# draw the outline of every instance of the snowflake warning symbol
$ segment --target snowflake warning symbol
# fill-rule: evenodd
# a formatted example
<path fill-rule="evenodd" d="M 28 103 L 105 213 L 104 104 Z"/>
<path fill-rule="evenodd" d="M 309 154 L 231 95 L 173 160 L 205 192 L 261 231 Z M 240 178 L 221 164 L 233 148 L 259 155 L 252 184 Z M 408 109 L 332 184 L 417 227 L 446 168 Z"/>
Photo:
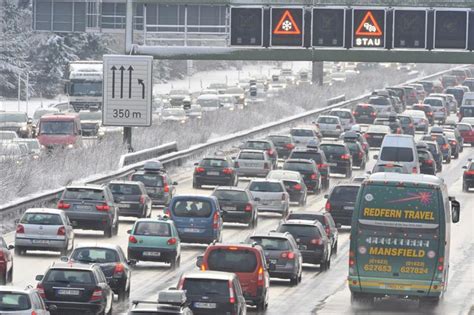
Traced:
<path fill-rule="evenodd" d="M 290 11 L 289 10 L 285 10 L 283 14 L 278 23 L 273 31 L 273 34 L 280 35 L 298 35 L 302 34 Z"/>

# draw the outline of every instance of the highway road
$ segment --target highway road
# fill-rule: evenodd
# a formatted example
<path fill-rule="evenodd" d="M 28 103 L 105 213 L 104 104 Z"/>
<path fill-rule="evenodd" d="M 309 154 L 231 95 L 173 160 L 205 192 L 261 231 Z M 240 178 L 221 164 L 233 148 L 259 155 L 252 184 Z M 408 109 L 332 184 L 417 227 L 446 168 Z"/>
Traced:
<path fill-rule="evenodd" d="M 388 300 L 379 302 L 369 309 L 352 308 L 350 301 L 350 293 L 346 284 L 348 264 L 349 227 L 340 228 L 338 253 L 332 257 L 331 270 L 321 273 L 318 266 L 305 265 L 302 283 L 294 287 L 285 280 L 272 279 L 271 283 L 269 308 L 264 314 L 417 314 L 424 311 L 418 309 L 418 303 L 412 301 Z M 459 158 L 443 166 L 443 172 L 439 175 L 447 181 L 450 195 L 455 196 L 461 203 L 461 221 L 452 228 L 451 272 L 449 276 L 450 280 L 447 294 L 435 311 L 436 314 L 473 314 L 474 296 L 474 215 L 474 192 L 462 193 L 462 167 L 469 158 L 474 158 L 474 148 L 466 147 Z M 195 258 L 205 250 L 206 245 L 190 245 L 184 244 L 180 269 L 172 272 L 166 264 L 141 262 L 135 267 L 132 278 L 131 299 L 156 300 L 158 291 L 170 287 L 176 286 L 180 274 L 185 271 L 196 269 Z M 36 284 L 34 279 L 36 274 L 42 274 L 50 264 L 58 260 L 58 254 L 43 252 L 32 252 L 25 256 L 15 257 L 14 286 L 23 287 Z M 76 235 L 76 244 L 91 243 L 116 243 L 126 250 L 128 237 L 126 231 L 131 228 L 133 221 L 122 218 L 118 235 L 110 239 L 106 239 L 99 233 L 84 231 L 78 231 Z M 223 241 L 227 243 L 243 242 L 252 231 L 240 224 L 225 224 Z M 192 189 L 192 171 L 177 176 L 179 183 L 176 191 L 181 194 L 195 193 L 200 194 L 210 194 L 212 189 Z M 260 214 L 257 232 L 266 232 L 276 228 L 280 219 L 279 215 Z M 307 205 L 303 209 L 319 210 L 324 208 L 325 200 L 322 194 L 309 196 Z M 114 307 L 114 315 L 126 312 L 129 306 L 127 302 L 119 304 L 116 300 Z M 331 186 L 348 180 L 341 177 L 332 177 Z M 13 236 L 11 233 L 5 236 L 8 243 L 13 243 Z M 154 216 L 162 213 L 162 209 L 154 209 Z M 356 170 L 353 175 L 362 174 L 363 170 Z M 238 185 L 246 185 L 248 181 L 243 180 Z M 249 307 L 250 314 L 256 312 L 254 308 Z M 368 169 L 372 167 L 374 160 L 370 161 Z M 292 209 L 299 209 L 295 205 Z"/>

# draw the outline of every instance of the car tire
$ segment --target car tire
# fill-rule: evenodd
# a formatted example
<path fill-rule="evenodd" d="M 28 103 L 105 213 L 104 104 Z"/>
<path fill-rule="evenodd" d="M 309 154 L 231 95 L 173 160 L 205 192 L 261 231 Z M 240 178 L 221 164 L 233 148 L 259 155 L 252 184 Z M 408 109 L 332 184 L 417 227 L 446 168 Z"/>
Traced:
<path fill-rule="evenodd" d="M 0 275 L 0 285 L 6 285 L 7 283 L 7 274 L 6 272 L 2 275 Z"/>
<path fill-rule="evenodd" d="M 466 184 L 463 182 L 462 189 L 463 192 L 468 192 L 468 188 Z"/>
<path fill-rule="evenodd" d="M 320 271 L 322 272 L 327 270 L 327 268 L 326 261 L 322 261 L 324 262 L 320 262 Z"/>
<path fill-rule="evenodd" d="M 446 163 L 450 163 L 451 161 L 451 156 L 450 156 L 446 159 Z"/>
<path fill-rule="evenodd" d="M 347 178 L 351 178 L 352 176 L 352 169 L 351 169 L 347 171 L 345 177 Z"/>
<path fill-rule="evenodd" d="M 15 246 L 14 250 L 14 254 L 18 256 L 20 256 L 24 254 L 25 252 L 24 248 L 23 250 L 22 247 L 18 246 Z"/>
<path fill-rule="evenodd" d="M 112 238 L 113 234 L 113 226 L 111 225 L 107 227 L 106 228 L 104 231 L 104 236 L 107 238 Z"/>
<path fill-rule="evenodd" d="M 457 152 L 453 157 L 454 159 L 458 159 L 459 157 L 459 152 Z"/>
<path fill-rule="evenodd" d="M 267 309 L 268 305 L 269 304 L 265 302 L 265 300 L 262 301 L 257 303 L 256 306 L 257 308 L 257 312 L 265 311 Z"/>
<path fill-rule="evenodd" d="M 290 278 L 290 285 L 294 286 L 298 284 L 299 282 L 299 278 L 298 274 L 294 275 Z"/>
<path fill-rule="evenodd" d="M 199 185 L 193 181 L 193 185 L 192 183 L 193 189 L 200 189 L 201 187 L 201 185 Z"/>
<path fill-rule="evenodd" d="M 365 170 L 366 166 L 366 162 L 364 162 L 360 165 L 360 169 L 362 170 Z"/>
<path fill-rule="evenodd" d="M 119 227 L 119 223 L 117 219 L 116 225 L 113 227 L 113 231 L 112 232 L 114 236 L 118 235 Z"/>
<path fill-rule="evenodd" d="M 128 293 L 125 287 L 124 287 L 120 289 L 117 295 L 118 295 L 118 301 L 121 302 L 125 301 L 127 299 Z"/>
<path fill-rule="evenodd" d="M 63 256 L 68 256 L 69 251 L 68 246 L 66 243 L 66 247 L 60 250 L 60 255 Z"/>

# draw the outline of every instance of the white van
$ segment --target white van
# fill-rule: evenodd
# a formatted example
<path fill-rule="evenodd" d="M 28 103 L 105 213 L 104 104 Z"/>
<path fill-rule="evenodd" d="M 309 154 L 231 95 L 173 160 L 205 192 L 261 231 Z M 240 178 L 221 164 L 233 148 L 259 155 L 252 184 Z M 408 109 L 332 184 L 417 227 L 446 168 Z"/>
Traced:
<path fill-rule="evenodd" d="M 474 104 L 474 92 L 468 92 L 464 93 L 461 106 L 467 105 L 468 106 L 473 106 Z"/>
<path fill-rule="evenodd" d="M 420 173 L 420 169 L 418 155 L 415 142 L 414 137 L 410 135 L 396 134 L 389 134 L 384 137 L 378 156 L 376 154 L 373 158 L 377 160 L 375 167 L 379 165 L 383 165 L 391 162 L 404 165 L 409 170 L 413 173 Z"/>

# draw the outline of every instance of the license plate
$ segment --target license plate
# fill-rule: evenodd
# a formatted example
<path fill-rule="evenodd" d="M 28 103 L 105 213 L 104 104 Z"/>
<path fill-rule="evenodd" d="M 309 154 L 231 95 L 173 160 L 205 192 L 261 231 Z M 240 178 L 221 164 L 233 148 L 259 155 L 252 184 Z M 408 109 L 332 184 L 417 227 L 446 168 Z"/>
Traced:
<path fill-rule="evenodd" d="M 206 173 L 208 174 L 206 175 L 215 176 L 219 176 L 219 172 L 211 171 Z"/>
<path fill-rule="evenodd" d="M 49 240 L 35 240 L 37 239 L 31 241 L 33 242 L 31 243 L 36 244 L 49 244 Z"/>
<path fill-rule="evenodd" d="M 269 262 L 273 264 L 277 264 L 277 259 L 270 259 Z"/>
<path fill-rule="evenodd" d="M 91 207 L 88 205 L 76 205 L 76 209 L 81 210 L 89 210 Z"/>
<path fill-rule="evenodd" d="M 368 118 L 368 115 L 361 115 L 358 117 L 363 118 Z"/>
<path fill-rule="evenodd" d="M 161 256 L 161 253 L 160 252 L 146 251 L 144 253 L 143 251 L 143 256 L 146 256 L 157 257 Z"/>
<path fill-rule="evenodd" d="M 222 210 L 227 211 L 236 211 L 237 208 L 235 207 L 222 207 Z"/>
<path fill-rule="evenodd" d="M 307 245 L 300 245 L 298 246 L 300 250 L 306 250 L 307 249 Z"/>
<path fill-rule="evenodd" d="M 398 284 L 387 284 L 386 286 L 391 289 L 401 290 L 405 290 L 407 287 L 406 285 Z"/>
<path fill-rule="evenodd" d="M 354 210 L 354 206 L 344 206 L 343 209 L 346 210 Z"/>
<path fill-rule="evenodd" d="M 194 305 L 197 308 L 211 309 L 215 309 L 216 307 L 216 303 L 199 302 L 195 302 Z"/>
<path fill-rule="evenodd" d="M 383 137 L 384 136 L 379 135 L 376 135 L 372 137 L 375 138 L 379 139 Z"/>
<path fill-rule="evenodd" d="M 118 207 L 121 208 L 130 208 L 130 204 L 118 204 Z"/>
<path fill-rule="evenodd" d="M 62 295 L 77 296 L 81 293 L 80 292 L 79 290 L 65 289 L 58 289 L 57 292 L 58 295 Z"/>
<path fill-rule="evenodd" d="M 337 166 L 337 163 L 326 163 L 330 166 Z"/>
<path fill-rule="evenodd" d="M 193 233 L 199 233 L 200 231 L 200 229 L 194 228 L 184 228 L 184 232 Z"/>

